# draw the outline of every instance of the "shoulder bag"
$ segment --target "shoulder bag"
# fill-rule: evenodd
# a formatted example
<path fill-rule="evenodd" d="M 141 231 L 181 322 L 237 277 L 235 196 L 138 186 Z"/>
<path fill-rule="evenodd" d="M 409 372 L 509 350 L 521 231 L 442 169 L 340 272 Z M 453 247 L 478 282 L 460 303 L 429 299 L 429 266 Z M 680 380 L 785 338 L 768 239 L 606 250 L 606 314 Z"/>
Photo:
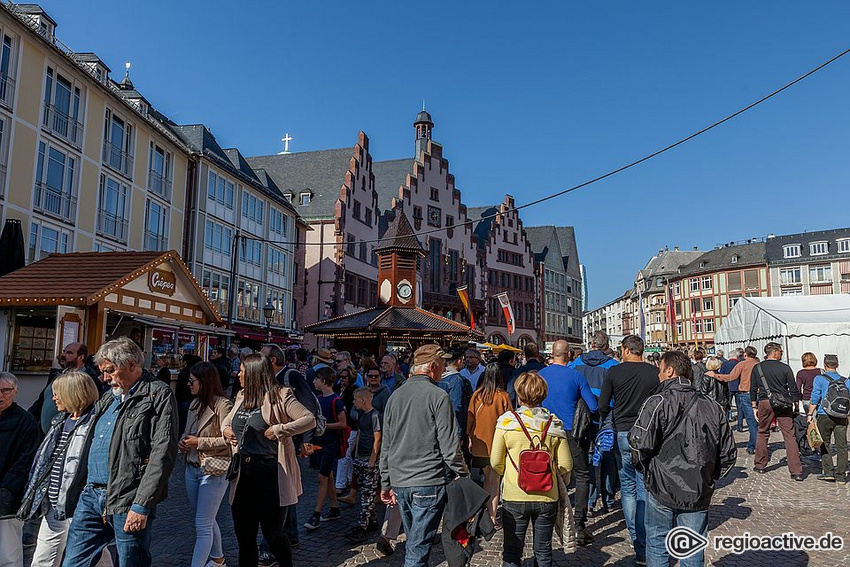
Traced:
<path fill-rule="evenodd" d="M 760 381 L 765 391 L 770 404 L 775 413 L 791 413 L 793 409 L 793 405 L 788 401 L 779 397 L 769 388 L 760 363 L 755 366 L 755 368 L 759 376 Z"/>
<path fill-rule="evenodd" d="M 218 476 L 225 475 L 229 470 L 232 461 L 232 457 L 213 456 L 204 456 L 199 452 L 201 469 L 204 475 Z M 222 435 L 219 415 L 215 413 L 216 432 L 218 432 L 218 436 Z"/>

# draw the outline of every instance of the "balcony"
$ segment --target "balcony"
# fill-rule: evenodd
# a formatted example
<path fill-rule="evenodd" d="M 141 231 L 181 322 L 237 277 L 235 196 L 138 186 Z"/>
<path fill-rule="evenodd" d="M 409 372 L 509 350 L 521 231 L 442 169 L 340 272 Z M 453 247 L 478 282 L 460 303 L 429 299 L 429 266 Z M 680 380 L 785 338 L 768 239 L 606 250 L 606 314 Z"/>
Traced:
<path fill-rule="evenodd" d="M 129 153 L 122 150 L 121 147 L 115 145 L 106 140 L 103 145 L 103 163 L 115 171 L 127 178 L 132 180 L 133 162 L 133 157 Z"/>
<path fill-rule="evenodd" d="M 163 251 L 167 250 L 168 241 L 167 236 L 159 235 L 148 230 L 145 230 L 144 235 L 144 250 L 149 251 Z"/>
<path fill-rule="evenodd" d="M 82 138 L 83 128 L 82 124 L 73 117 L 69 116 L 66 112 L 52 105 L 46 105 L 45 109 L 43 125 L 49 131 L 66 142 L 79 149 L 82 147 Z"/>
<path fill-rule="evenodd" d="M 0 105 L 12 111 L 15 89 L 15 81 L 9 76 L 5 74 L 0 74 Z"/>
<path fill-rule="evenodd" d="M 171 181 L 157 171 L 150 169 L 149 172 L 149 190 L 164 198 L 165 200 L 170 201 L 171 197 L 171 190 L 172 186 Z"/>
<path fill-rule="evenodd" d="M 40 182 L 35 185 L 33 206 L 35 210 L 47 215 L 52 216 L 66 222 L 73 223 L 75 218 L 76 210 L 76 196 L 66 192 L 61 191 L 49 186 L 45 183 Z"/>
<path fill-rule="evenodd" d="M 99 209 L 98 213 L 97 230 L 99 235 L 107 237 L 126 243 L 128 222 L 127 219 L 120 217 L 115 214 Z"/>

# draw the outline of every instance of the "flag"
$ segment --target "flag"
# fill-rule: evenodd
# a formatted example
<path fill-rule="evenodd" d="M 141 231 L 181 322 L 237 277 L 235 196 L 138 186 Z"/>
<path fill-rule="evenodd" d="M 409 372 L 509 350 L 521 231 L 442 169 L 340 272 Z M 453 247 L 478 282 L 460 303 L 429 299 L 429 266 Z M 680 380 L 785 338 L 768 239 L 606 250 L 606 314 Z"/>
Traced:
<path fill-rule="evenodd" d="M 507 329 L 509 337 L 513 334 L 515 328 L 512 308 L 507 293 L 503 292 L 496 295 L 503 310 L 507 325 Z"/>
<path fill-rule="evenodd" d="M 675 303 L 673 297 L 673 289 L 672 285 L 668 285 L 667 296 L 667 313 L 668 323 L 670 327 L 673 345 L 677 343 L 676 323 L 675 308 Z"/>
<path fill-rule="evenodd" d="M 464 307 L 468 314 L 469 318 L 469 326 L 473 331 L 475 328 L 475 322 L 473 313 L 470 308 L 469 301 L 467 289 L 467 284 L 456 288 L 459 297 Z"/>
<path fill-rule="evenodd" d="M 639 321 L 640 337 L 642 341 L 646 342 L 646 324 L 644 306 L 642 297 L 642 293 L 639 289 Z"/>

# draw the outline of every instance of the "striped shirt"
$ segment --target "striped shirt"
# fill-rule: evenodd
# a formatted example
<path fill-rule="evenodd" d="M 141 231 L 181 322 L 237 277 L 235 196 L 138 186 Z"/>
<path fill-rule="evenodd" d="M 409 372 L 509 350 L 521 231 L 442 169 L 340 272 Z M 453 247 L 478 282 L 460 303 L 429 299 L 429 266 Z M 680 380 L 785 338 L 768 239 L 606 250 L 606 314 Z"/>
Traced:
<path fill-rule="evenodd" d="M 63 430 L 54 450 L 55 459 L 51 468 L 48 492 L 48 497 L 51 505 L 55 507 L 58 500 L 64 466 L 64 453 L 73 430 L 77 422 L 69 417 L 65 419 Z"/>

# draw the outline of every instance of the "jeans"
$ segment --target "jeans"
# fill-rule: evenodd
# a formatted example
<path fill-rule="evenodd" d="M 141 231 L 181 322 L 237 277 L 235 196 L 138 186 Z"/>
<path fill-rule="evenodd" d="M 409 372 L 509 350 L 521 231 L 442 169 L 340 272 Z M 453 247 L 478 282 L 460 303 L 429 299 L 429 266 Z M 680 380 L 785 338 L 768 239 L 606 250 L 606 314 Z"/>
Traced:
<path fill-rule="evenodd" d="M 626 523 L 637 558 L 642 558 L 646 556 L 646 538 L 645 519 L 646 495 L 643 474 L 635 470 L 632 464 L 631 448 L 629 444 L 627 431 L 618 431 L 617 436 L 616 456 L 621 486 L 621 495 L 623 511 Z"/>
<path fill-rule="evenodd" d="M 665 506 L 660 503 L 648 491 L 645 516 L 646 532 L 646 555 L 647 567 L 668 567 L 670 559 L 665 540 L 668 533 L 674 526 L 684 526 L 705 537 L 708 535 L 708 510 L 694 511 L 676 510 Z M 702 567 L 705 563 L 704 549 L 685 559 L 679 560 L 679 567 Z"/>
<path fill-rule="evenodd" d="M 503 560 L 503 567 L 520 567 L 525 543 L 525 536 L 530 522 L 533 530 L 533 550 L 536 567 L 552 567 L 552 537 L 558 511 L 558 502 L 525 501 L 527 502 L 505 501 L 502 505 L 502 515 L 504 539 Z"/>
<path fill-rule="evenodd" d="M 404 528 L 407 535 L 404 567 L 427 567 L 433 541 L 438 529 L 446 502 L 446 489 L 444 484 L 435 486 L 409 487 L 393 488 Z"/>
<path fill-rule="evenodd" d="M 22 540 L 23 522 L 15 518 L 8 518 L 0 520 L 0 566 L 5 567 L 23 567 L 23 551 Z"/>
<path fill-rule="evenodd" d="M 847 434 L 848 418 L 838 418 L 827 415 L 817 415 L 817 425 L 824 442 L 821 447 L 822 469 L 824 474 L 831 474 L 840 479 L 845 477 L 848 459 L 847 438 Z M 830 439 L 834 436 L 834 442 L 837 450 L 836 461 L 836 465 L 833 469 L 833 462 L 830 447 Z"/>
<path fill-rule="evenodd" d="M 758 428 L 758 424 L 753 411 L 751 397 L 749 392 L 740 392 L 735 403 L 738 403 L 739 421 L 741 413 L 746 418 L 747 426 L 749 430 L 749 438 L 747 448 L 750 451 L 755 451 Z"/>
<path fill-rule="evenodd" d="M 585 527 L 587 516 L 587 508 L 589 489 L 589 478 L 590 474 L 589 469 L 587 448 L 580 445 L 573 437 L 571 432 L 568 432 L 568 443 L 573 461 L 573 467 L 572 476 L 575 482 L 574 515 L 576 523 L 578 527 Z"/>
<path fill-rule="evenodd" d="M 744 417 L 741 398 L 742 393 L 738 392 L 733 392 L 732 395 L 734 399 L 735 403 L 737 418 L 737 428 L 742 430 L 744 422 Z"/>
<path fill-rule="evenodd" d="M 598 466 L 589 465 L 588 494 L 588 509 L 594 509 L 600 496 L 596 473 L 598 468 L 600 474 L 601 488 L 601 496 L 604 506 L 610 509 L 616 504 L 617 474 L 617 465 L 614 451 L 603 451 L 601 460 Z"/>
<path fill-rule="evenodd" d="M 123 530 L 127 517 L 127 513 L 122 513 L 104 516 L 106 497 L 106 490 L 94 488 L 91 484 L 87 484 L 81 494 L 68 532 L 63 567 L 89 567 L 107 545 L 114 539 L 117 547 L 119 564 L 123 567 L 149 567 L 151 563 L 150 547 L 152 524 L 154 517 L 153 512 L 148 516 L 146 526 L 142 531 L 128 533 Z"/>
<path fill-rule="evenodd" d="M 221 502 L 227 489 L 228 483 L 224 476 L 205 475 L 199 467 L 187 466 L 185 470 L 185 481 L 188 499 L 195 512 L 195 526 L 196 538 L 191 567 L 204 567 L 210 558 L 219 558 L 224 556 L 221 539 L 221 534 L 216 518 Z"/>
<path fill-rule="evenodd" d="M 37 538 L 37 542 L 32 561 L 31 567 L 59 567 L 65 547 L 70 521 L 56 519 L 54 509 L 50 505 L 42 519 Z"/>

